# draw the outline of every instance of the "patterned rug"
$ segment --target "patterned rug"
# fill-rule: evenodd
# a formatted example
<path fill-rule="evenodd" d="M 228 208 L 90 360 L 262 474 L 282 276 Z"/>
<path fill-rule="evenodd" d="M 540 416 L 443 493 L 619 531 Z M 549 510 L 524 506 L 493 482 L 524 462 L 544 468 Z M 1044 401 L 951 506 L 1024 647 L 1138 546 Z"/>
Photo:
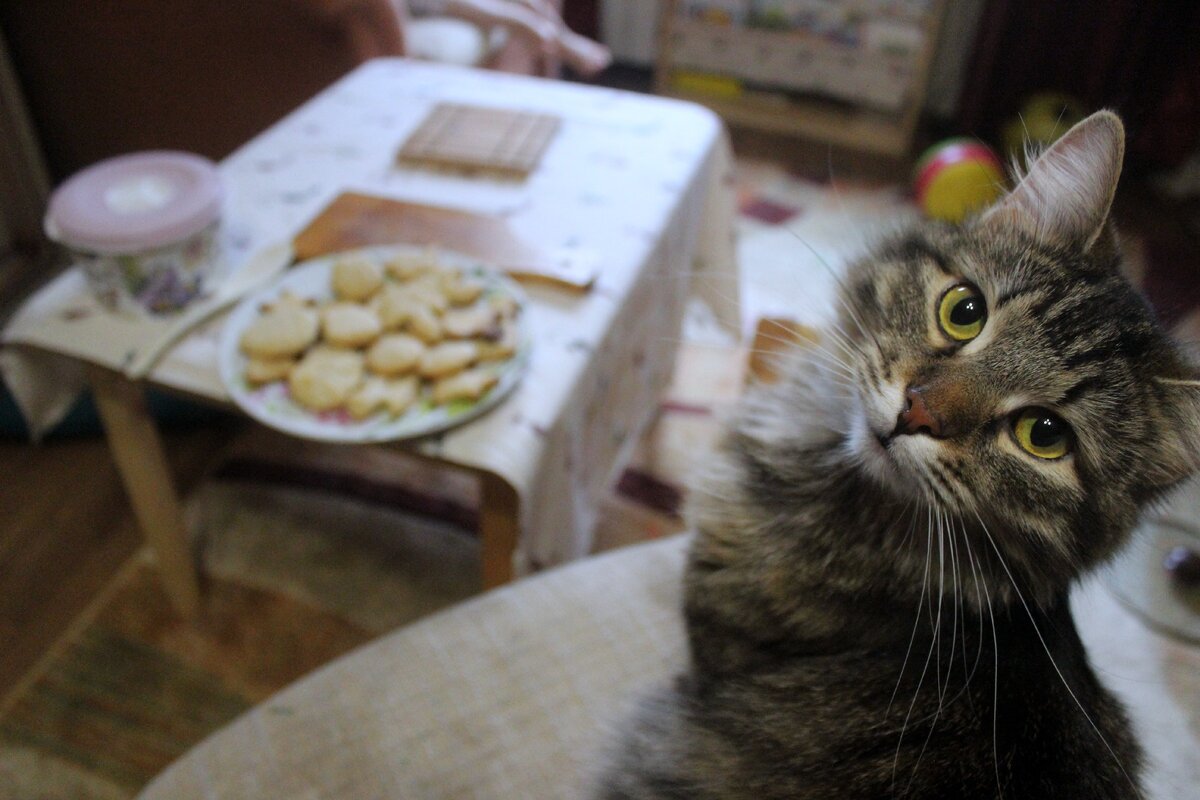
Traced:
<path fill-rule="evenodd" d="M 477 591 L 478 553 L 473 535 L 457 526 L 350 498 L 300 489 L 211 481 L 190 498 L 188 513 L 198 540 L 206 579 L 204 612 L 194 624 L 175 616 L 161 590 L 157 568 L 140 557 L 121 574 L 92 621 L 84 625 L 0 721 L 0 798 L 127 798 L 200 739 L 283 686 L 383 632 L 458 601 Z"/>

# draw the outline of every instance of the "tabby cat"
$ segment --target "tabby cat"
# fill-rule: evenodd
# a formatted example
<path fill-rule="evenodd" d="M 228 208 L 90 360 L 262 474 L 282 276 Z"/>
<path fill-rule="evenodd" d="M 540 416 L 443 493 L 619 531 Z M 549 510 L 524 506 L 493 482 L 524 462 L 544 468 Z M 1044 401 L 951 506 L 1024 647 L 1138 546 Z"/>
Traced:
<path fill-rule="evenodd" d="M 1188 366 L 1121 273 L 1116 237 L 1107 221 L 1124 153 L 1124 127 L 1113 113 L 1099 112 L 1074 127 L 1034 162 L 1013 192 L 964 226 L 925 225 L 897 236 L 849 267 L 839 294 L 839 315 L 818 348 L 798 348 L 780 381 L 745 398 L 693 499 L 694 538 L 684 581 L 690 664 L 673 686 L 647 699 L 627 732 L 599 793 L 604 798 L 988 798 L 1078 800 L 1138 797 L 1142 756 L 1124 711 L 1093 674 L 1067 604 L 1071 585 L 1125 543 L 1143 508 L 1191 473 L 1200 436 L 1200 395 Z"/>

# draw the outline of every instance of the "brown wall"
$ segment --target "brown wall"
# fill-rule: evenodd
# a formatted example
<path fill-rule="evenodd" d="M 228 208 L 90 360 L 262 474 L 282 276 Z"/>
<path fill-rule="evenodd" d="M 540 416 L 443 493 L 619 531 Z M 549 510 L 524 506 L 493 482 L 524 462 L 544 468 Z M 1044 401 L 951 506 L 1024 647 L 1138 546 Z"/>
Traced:
<path fill-rule="evenodd" d="M 49 0 L 0 2 L 0 21 L 54 180 L 58 181 L 96 160 L 123 152 L 159 148 L 185 149 L 215 158 L 223 156 L 368 57 L 401 53 L 400 26 L 390 0 L 248 0 L 237 4 L 204 0 L 107 1 Z"/>

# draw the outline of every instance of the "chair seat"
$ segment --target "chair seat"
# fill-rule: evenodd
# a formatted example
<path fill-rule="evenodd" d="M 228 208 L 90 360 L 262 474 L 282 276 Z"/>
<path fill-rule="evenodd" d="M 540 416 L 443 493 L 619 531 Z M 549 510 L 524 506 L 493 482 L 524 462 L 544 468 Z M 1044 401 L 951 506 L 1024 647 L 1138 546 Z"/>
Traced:
<path fill-rule="evenodd" d="M 586 559 L 489 593 L 386 636 L 334 662 L 284 690 L 205 740 L 154 780 L 141 795 L 143 800 L 205 798 L 491 798 L 582 797 L 600 767 L 615 725 L 631 712 L 638 694 L 669 679 L 684 663 L 686 648 L 681 615 L 681 581 L 687 537 L 682 535 Z"/>

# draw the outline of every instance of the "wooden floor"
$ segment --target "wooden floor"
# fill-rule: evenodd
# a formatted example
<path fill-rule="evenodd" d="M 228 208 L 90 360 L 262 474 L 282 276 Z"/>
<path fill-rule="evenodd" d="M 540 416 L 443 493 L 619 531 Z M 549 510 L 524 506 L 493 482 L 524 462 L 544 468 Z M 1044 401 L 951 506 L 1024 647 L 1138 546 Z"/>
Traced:
<path fill-rule="evenodd" d="M 0 713 L 36 673 L 55 646 L 101 606 L 106 590 L 143 544 L 105 440 L 97 436 L 35 445 L 13 440 L 0 441 Z M 479 491 L 473 480 L 456 471 L 434 468 L 383 448 L 338 448 L 291 438 L 248 423 L 227 420 L 188 431 L 167 431 L 165 447 L 182 494 L 209 473 L 233 480 L 248 479 L 332 490 L 474 527 Z M 675 387 L 670 395 L 688 406 L 737 393 L 738 371 L 727 369 L 730 358 L 740 362 L 740 355 L 703 347 L 683 349 L 679 374 L 704 376 L 701 387 Z M 688 444 L 697 436 L 707 436 L 707 416 L 697 423 L 685 414 L 679 424 L 661 426 L 664 435 Z M 622 545 L 632 530 L 640 537 L 645 526 L 620 516 L 621 525 L 607 525 L 597 536 L 607 546 Z M 654 448 L 670 454 L 682 445 Z"/>
<path fill-rule="evenodd" d="M 103 439 L 97 436 L 34 445 L 17 441 L 0 441 L 0 709 L 11 693 L 90 606 L 140 546 L 141 539 L 131 515 L 120 480 Z M 185 487 L 201 476 L 230 440 L 235 426 L 219 423 L 192 430 L 168 432 L 168 451 L 177 477 Z"/>

